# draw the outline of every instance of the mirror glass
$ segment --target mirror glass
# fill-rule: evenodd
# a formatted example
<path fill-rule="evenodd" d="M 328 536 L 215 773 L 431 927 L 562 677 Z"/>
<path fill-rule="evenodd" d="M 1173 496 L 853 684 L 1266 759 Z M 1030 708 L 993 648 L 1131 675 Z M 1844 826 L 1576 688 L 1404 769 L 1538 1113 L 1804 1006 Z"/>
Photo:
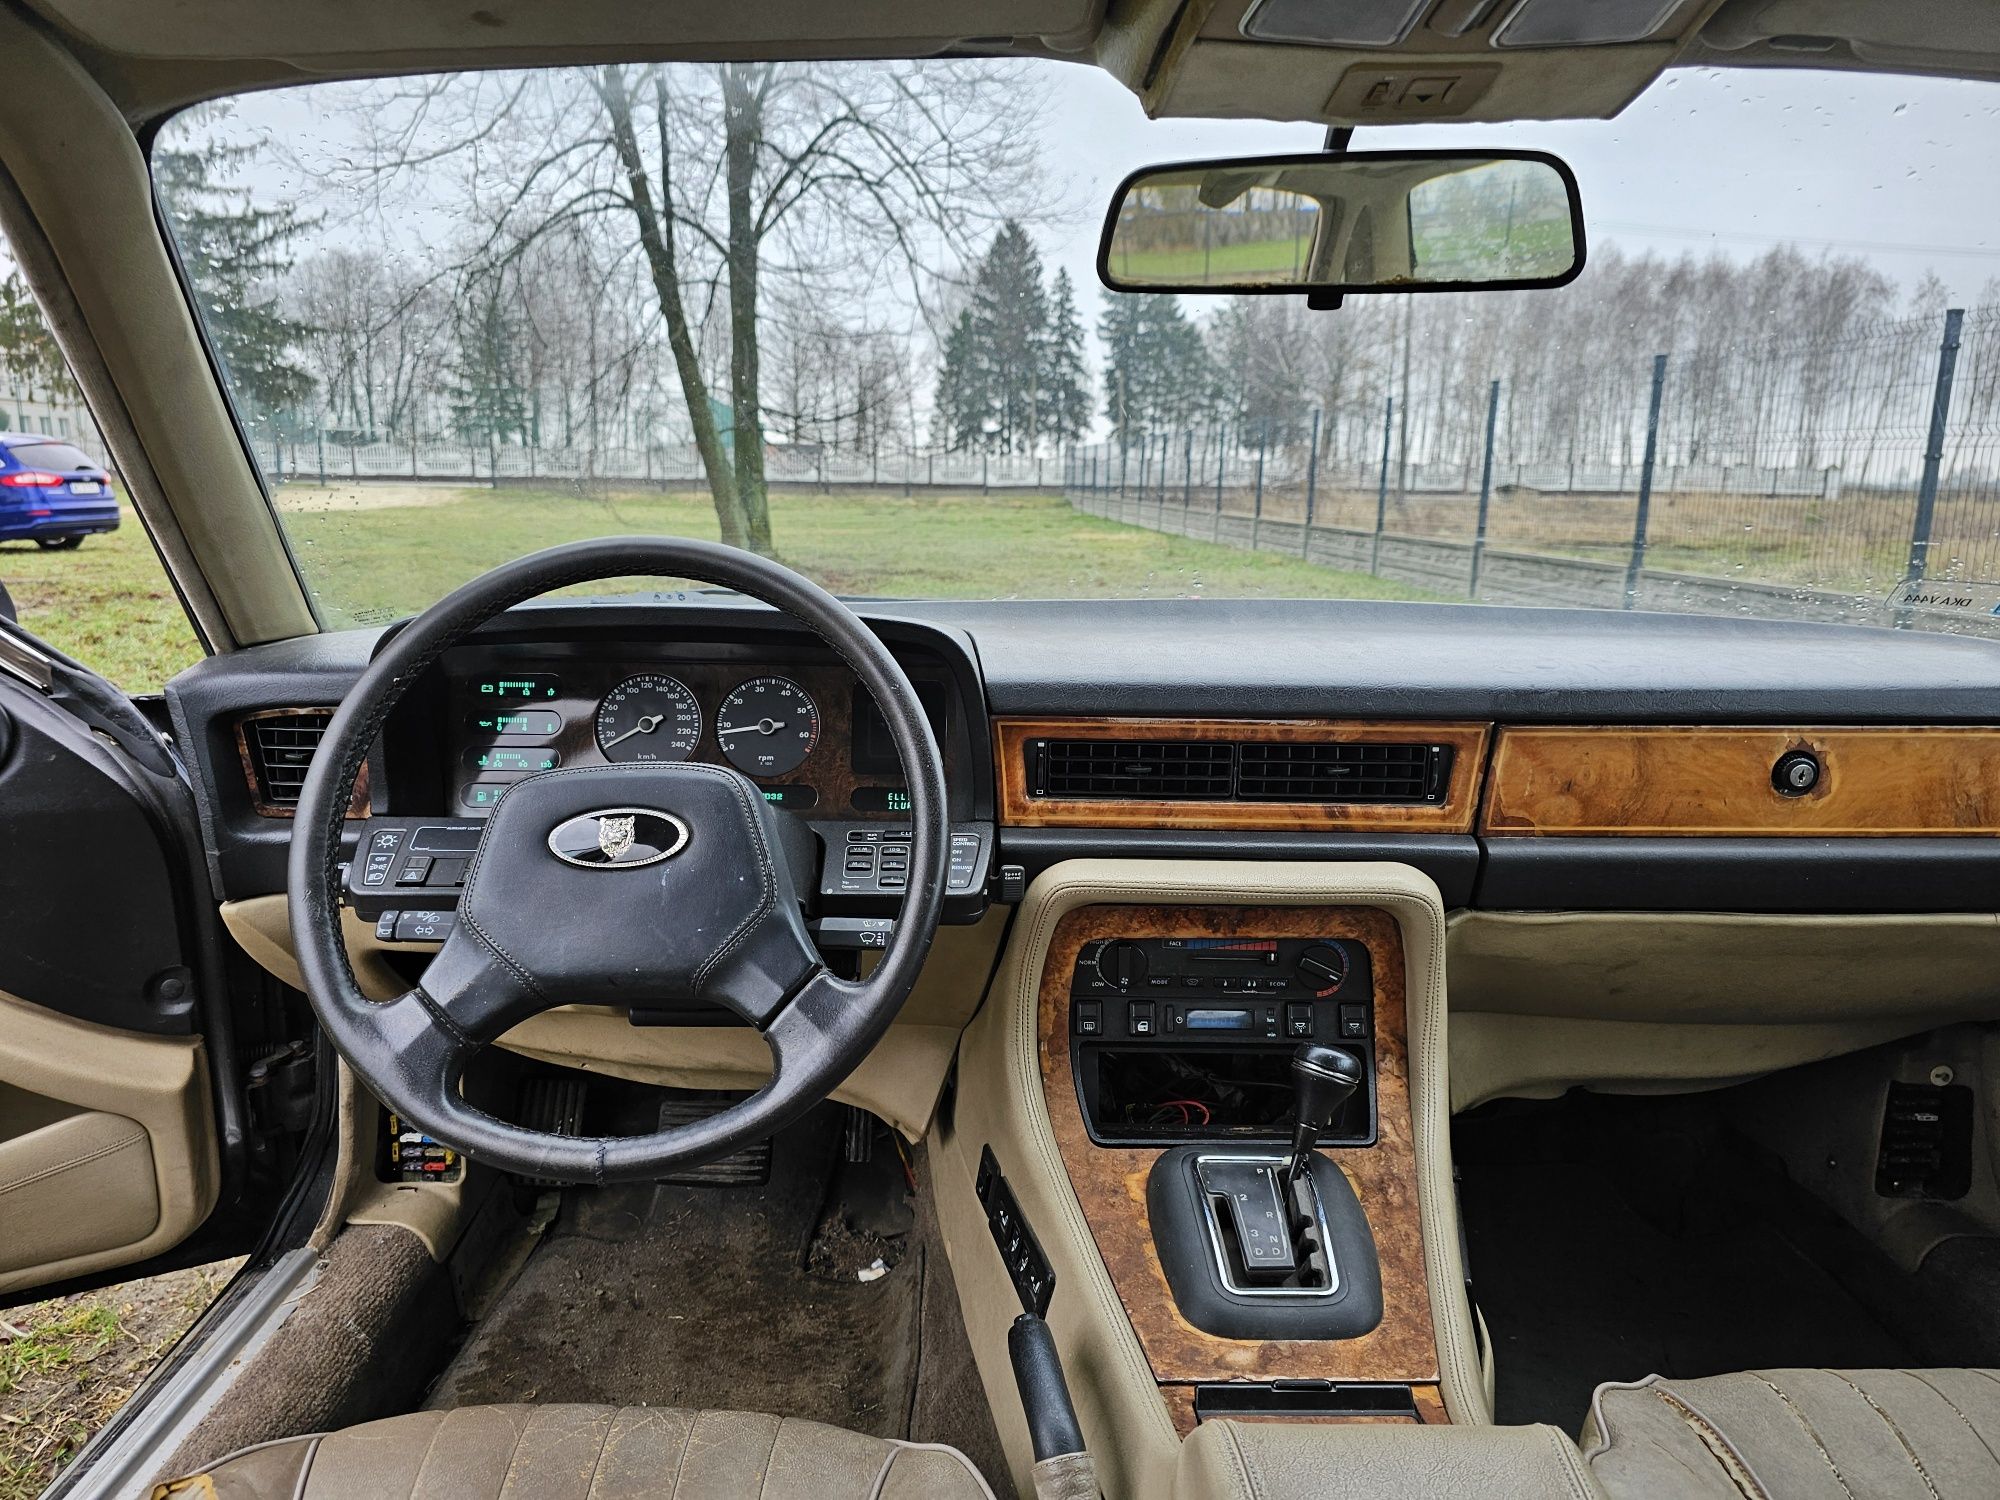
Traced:
<path fill-rule="evenodd" d="M 1540 155 L 1409 152 L 1236 160 L 1176 165 L 1135 174 L 1114 201 L 1099 256 L 1105 284 L 1117 290 L 1407 291 L 1559 286 L 1574 278 L 1584 261 L 1580 213 L 1572 176 L 1554 158 Z"/>

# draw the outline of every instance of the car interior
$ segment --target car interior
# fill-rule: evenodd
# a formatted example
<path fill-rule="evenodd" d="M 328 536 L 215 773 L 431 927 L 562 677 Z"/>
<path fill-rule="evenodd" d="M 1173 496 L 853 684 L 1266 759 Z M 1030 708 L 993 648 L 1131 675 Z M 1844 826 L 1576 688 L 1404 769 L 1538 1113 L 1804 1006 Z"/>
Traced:
<path fill-rule="evenodd" d="M 1044 1499 L 1979 1497 L 2000 1489 L 2000 644 L 1979 636 L 1711 615 L 1340 599 L 841 598 L 761 551 L 667 534 L 583 539 L 499 562 L 418 611 L 329 623 L 272 502 L 156 194 L 147 154 L 163 122 L 192 105 L 319 81 L 633 62 L 1016 57 L 1108 73 L 1154 119 L 1300 121 L 1389 149 L 1396 124 L 1608 120 L 1676 68 L 2000 77 L 2000 22 L 1977 0 L 1909 7 L 1876 0 L 983 0 L 436 6 L 13 0 L 0 4 L 0 218 L 206 657 L 136 698 L 10 620 L 0 621 L 0 1295 L 7 1305 L 246 1254 L 228 1289 L 46 1493 L 82 1497 L 1029 1497 Z M 1344 189 L 1291 156 L 1227 184 L 1182 165 L 1111 203 L 1100 267 L 1119 286 L 1120 202 L 1225 205 L 1258 183 L 1331 223 Z M 1408 236 L 1347 225 L 1280 287 L 1320 310 L 1415 279 Z M 1561 285 L 1581 267 L 1590 209 L 1559 162 L 1544 184 L 1569 235 L 1543 261 L 1437 274 L 1434 290 Z M 1374 222 L 1445 170 L 1373 170 Z M 670 593 L 596 588 L 633 576 L 687 582 Z"/>

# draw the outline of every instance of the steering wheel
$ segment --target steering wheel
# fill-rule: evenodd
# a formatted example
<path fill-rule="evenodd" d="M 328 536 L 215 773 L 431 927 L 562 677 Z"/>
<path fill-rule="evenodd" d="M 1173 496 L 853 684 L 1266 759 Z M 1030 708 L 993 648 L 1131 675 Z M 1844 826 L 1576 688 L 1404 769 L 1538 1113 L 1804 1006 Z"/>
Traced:
<path fill-rule="evenodd" d="M 289 859 L 290 921 L 307 994 L 322 1027 L 365 1084 L 405 1120 L 472 1159 L 525 1175 L 588 1184 L 649 1178 L 719 1158 L 771 1134 L 829 1095 L 873 1047 L 911 992 L 938 925 L 948 869 L 943 761 L 916 693 L 894 657 L 851 609 L 783 565 L 731 547 L 683 538 L 622 536 L 555 547 L 495 568 L 424 611 L 386 643 L 335 712 L 302 787 Z M 417 985 L 389 1002 L 369 1001 L 356 983 L 342 936 L 337 867 L 344 819 L 355 776 L 396 702 L 446 650 L 503 610 L 545 592 L 600 578 L 660 575 L 722 585 L 774 607 L 817 633 L 855 673 L 882 711 L 909 785 L 913 825 L 908 886 L 882 961 L 858 983 L 831 975 L 808 937 L 774 812 L 748 778 L 724 766 L 685 762 L 569 767 L 530 776 L 509 788 L 490 815 L 462 890 L 458 922 Z M 773 1074 L 762 1090 L 706 1119 L 638 1136 L 569 1137 L 512 1124 L 472 1106 L 459 1088 L 472 1057 L 522 1020 L 562 1004 L 657 1005 L 715 1003 L 760 1030 L 772 1052 Z"/>

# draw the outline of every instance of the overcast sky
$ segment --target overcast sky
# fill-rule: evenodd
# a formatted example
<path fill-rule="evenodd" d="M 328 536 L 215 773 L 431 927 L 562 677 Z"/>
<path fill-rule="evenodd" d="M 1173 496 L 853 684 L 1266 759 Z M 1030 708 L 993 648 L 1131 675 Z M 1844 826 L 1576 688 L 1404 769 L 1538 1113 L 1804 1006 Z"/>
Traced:
<path fill-rule="evenodd" d="M 1787 240 L 1811 255 L 1826 250 L 1863 255 L 1907 289 L 1932 269 L 1963 302 L 2000 274 L 2000 85 L 1965 81 L 1767 70 L 1703 70 L 1669 72 L 1613 121 L 1397 127 L 1356 131 L 1353 149 L 1449 146 L 1533 146 L 1560 154 L 1577 171 L 1591 243 L 1746 259 Z M 1134 96 L 1093 68 L 1062 68 L 1042 130 L 1046 159 L 1097 216 L 1122 175 L 1149 160 L 1318 148 L 1324 132 L 1316 126 L 1189 120 L 1148 121 Z M 1043 233 L 1045 250 L 1070 268 L 1080 286 L 1093 285 L 1097 219 L 1064 234 Z"/>
<path fill-rule="evenodd" d="M 1354 149 L 1444 145 L 1536 146 L 1563 156 L 1577 171 L 1592 245 L 1747 259 L 1785 241 L 1804 251 L 1863 255 L 1908 292 L 1928 270 L 1946 282 L 1954 304 L 1971 303 L 2000 279 L 2000 83 L 1747 69 L 1676 71 L 1657 82 L 1615 120 L 1510 125 L 1395 127 L 1358 131 Z M 1048 181 L 1043 200 L 1066 211 L 1032 230 L 1050 262 L 1070 269 L 1089 327 L 1100 309 L 1093 258 L 1105 204 L 1120 177 L 1147 163 L 1204 156 L 1318 149 L 1324 134 L 1319 126 L 1196 120 L 1148 121 L 1134 96 L 1097 68 L 1040 62 L 1031 71 L 1045 87 L 1045 105 L 1022 126 L 1036 131 Z M 352 105 L 368 84 L 332 84 L 246 97 L 235 102 L 220 134 L 239 141 L 262 135 L 306 163 L 337 162 L 351 156 Z M 449 208 L 406 202 L 391 207 L 387 232 L 424 257 L 449 234 Z M 251 169 L 249 181 L 261 195 L 295 195 L 313 184 L 278 164 L 274 152 Z M 383 237 L 382 220 L 336 227 L 341 207 L 323 195 L 328 238 Z"/>

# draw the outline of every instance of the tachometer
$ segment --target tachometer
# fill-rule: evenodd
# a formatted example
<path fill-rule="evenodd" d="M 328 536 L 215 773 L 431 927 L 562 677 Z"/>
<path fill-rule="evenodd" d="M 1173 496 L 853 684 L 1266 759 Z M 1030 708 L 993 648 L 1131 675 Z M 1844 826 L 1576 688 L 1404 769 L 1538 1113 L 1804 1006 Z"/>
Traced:
<path fill-rule="evenodd" d="M 781 776 L 797 769 L 812 751 L 819 737 L 819 716 L 815 702 L 799 684 L 785 677 L 767 676 L 745 681 L 726 697 L 718 710 L 717 739 L 729 762 L 751 776 Z"/>
<path fill-rule="evenodd" d="M 620 682 L 600 701 L 595 720 L 596 741 L 607 759 L 618 762 L 685 761 L 696 748 L 702 729 L 702 712 L 691 690 L 676 677 L 643 673 Z"/>

